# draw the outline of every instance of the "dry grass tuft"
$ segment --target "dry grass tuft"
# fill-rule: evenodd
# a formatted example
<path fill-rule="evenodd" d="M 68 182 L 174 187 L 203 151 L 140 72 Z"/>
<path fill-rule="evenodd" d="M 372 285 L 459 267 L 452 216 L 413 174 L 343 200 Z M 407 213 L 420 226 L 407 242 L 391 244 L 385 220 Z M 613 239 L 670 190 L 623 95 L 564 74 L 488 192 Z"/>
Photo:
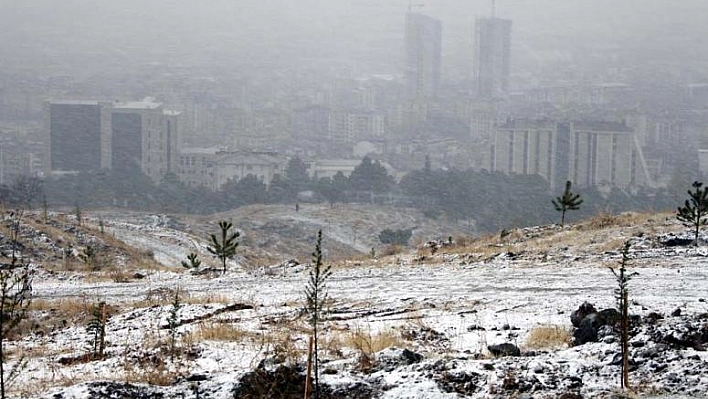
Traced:
<path fill-rule="evenodd" d="M 627 212 L 619 214 L 615 214 L 608 209 L 604 209 L 594 216 L 579 225 L 579 228 L 583 230 L 595 230 L 604 229 L 612 227 L 630 227 L 645 224 L 653 216 L 645 213 Z"/>
<path fill-rule="evenodd" d="M 397 255 L 403 253 L 404 250 L 402 246 L 398 245 L 388 245 L 381 250 L 381 256 L 390 256 Z"/>
<path fill-rule="evenodd" d="M 194 331 L 190 332 L 190 340 L 193 342 L 198 342 L 206 340 L 217 341 L 240 341 L 252 337 L 253 334 L 237 327 L 229 322 L 208 321 L 208 322 L 199 323 Z"/>
<path fill-rule="evenodd" d="M 258 338 L 260 339 L 259 343 L 261 349 L 272 354 L 272 356 L 280 362 L 285 362 L 294 364 L 305 358 L 307 353 L 304 340 L 299 340 L 293 335 L 293 331 L 288 328 L 280 328 L 262 333 Z M 302 345 L 298 345 L 299 341 Z"/>
<path fill-rule="evenodd" d="M 384 349 L 392 347 L 404 347 L 405 343 L 400 333 L 390 330 L 373 332 L 369 329 L 365 330 L 357 327 L 354 331 L 349 331 L 344 337 L 343 342 L 344 346 L 352 348 L 369 356 Z"/>
<path fill-rule="evenodd" d="M 183 298 L 180 298 L 180 301 L 185 304 L 227 304 L 231 302 L 227 296 L 223 294 L 213 293 L 208 293 L 210 294 L 199 296 L 187 296 Z"/>
<path fill-rule="evenodd" d="M 135 359 L 124 359 L 123 365 L 124 367 L 124 373 L 123 378 L 126 383 L 139 383 L 160 386 L 168 386 L 173 385 L 181 373 L 169 367 L 168 365 L 161 357 L 152 355 L 143 355 Z"/>
<path fill-rule="evenodd" d="M 593 230 L 602 229 L 614 226 L 616 226 L 619 220 L 618 215 L 615 215 L 612 211 L 608 209 L 604 209 L 599 212 L 595 215 L 588 219 L 586 223 L 583 223 L 582 228 L 584 229 Z"/>
<path fill-rule="evenodd" d="M 540 325 L 532 328 L 529 333 L 525 343 L 526 347 L 532 349 L 550 349 L 566 347 L 570 346 L 572 343 L 572 334 L 569 329 L 555 325 Z"/>
<path fill-rule="evenodd" d="M 32 300 L 28 309 L 30 311 L 50 311 L 59 313 L 65 315 L 74 315 L 82 313 L 88 313 L 92 305 L 87 298 L 64 298 L 49 300 L 47 299 L 37 298 Z"/>

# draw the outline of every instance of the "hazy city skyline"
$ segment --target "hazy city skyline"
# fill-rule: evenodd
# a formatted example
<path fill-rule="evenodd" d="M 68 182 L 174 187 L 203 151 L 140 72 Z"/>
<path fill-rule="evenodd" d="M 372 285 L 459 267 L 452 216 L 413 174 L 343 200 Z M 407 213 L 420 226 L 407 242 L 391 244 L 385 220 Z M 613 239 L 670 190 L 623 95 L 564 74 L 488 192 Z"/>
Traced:
<path fill-rule="evenodd" d="M 283 0 L 257 1 L 253 0 L 196 2 L 192 1 L 138 1 L 104 2 L 43 0 L 15 1 L 2 0 L 0 20 L 4 30 L 0 43 L 0 65 L 6 68 L 38 63 L 48 71 L 86 72 L 93 65 L 162 63 L 166 65 L 226 64 L 234 67 L 260 65 L 274 66 L 315 65 L 331 62 L 334 67 L 343 64 L 365 72 L 399 73 L 404 61 L 403 33 L 408 0 L 361 0 L 354 2 L 311 0 L 292 2 Z M 512 72 L 519 73 L 520 66 L 538 68 L 544 59 L 555 61 L 582 57 L 582 51 L 587 48 L 611 52 L 621 51 L 640 58 L 654 57 L 668 61 L 668 55 L 705 63 L 704 51 L 688 52 L 689 47 L 704 46 L 701 40 L 706 31 L 700 17 L 708 12 L 708 3 L 699 1 L 626 0 L 618 4 L 612 1 L 548 0 L 533 1 L 496 0 L 496 15 L 514 20 Z M 475 17 L 491 14 L 491 0 L 428 0 L 419 8 L 420 1 L 413 1 L 415 10 L 441 20 L 443 25 L 443 74 L 462 75 L 471 62 Z"/>

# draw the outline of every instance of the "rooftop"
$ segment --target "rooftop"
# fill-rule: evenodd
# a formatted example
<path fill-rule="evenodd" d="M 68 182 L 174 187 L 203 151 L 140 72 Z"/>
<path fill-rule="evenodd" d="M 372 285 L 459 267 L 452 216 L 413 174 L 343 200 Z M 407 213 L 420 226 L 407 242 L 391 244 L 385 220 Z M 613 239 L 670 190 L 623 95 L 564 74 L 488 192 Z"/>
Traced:
<path fill-rule="evenodd" d="M 128 102 L 118 102 L 114 104 L 114 108 L 119 109 L 156 109 L 162 106 L 162 103 L 156 102 L 154 98 L 150 97 L 145 97 L 142 101 Z"/>
<path fill-rule="evenodd" d="M 99 105 L 99 101 L 77 100 L 52 100 L 48 102 L 52 105 Z"/>

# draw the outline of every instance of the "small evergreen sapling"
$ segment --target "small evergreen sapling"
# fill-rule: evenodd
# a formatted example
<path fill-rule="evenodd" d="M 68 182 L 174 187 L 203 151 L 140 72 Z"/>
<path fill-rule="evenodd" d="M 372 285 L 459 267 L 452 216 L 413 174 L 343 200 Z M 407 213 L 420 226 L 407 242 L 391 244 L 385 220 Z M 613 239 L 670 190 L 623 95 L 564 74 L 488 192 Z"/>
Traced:
<path fill-rule="evenodd" d="M 21 254 L 18 255 L 18 245 L 21 212 L 10 212 L 11 228 L 10 237 L 12 244 L 11 264 L 7 267 L 0 269 L 0 399 L 6 399 L 6 389 L 25 367 L 27 363 L 22 356 L 9 371 L 5 369 L 6 355 L 6 341 L 24 317 L 32 298 L 32 278 L 29 268 L 29 264 L 23 260 Z"/>
<path fill-rule="evenodd" d="M 563 195 L 558 197 L 554 200 L 552 202 L 557 212 L 561 212 L 561 227 L 564 226 L 565 217 L 566 211 L 571 210 L 578 210 L 583 201 L 580 196 L 580 194 L 570 192 L 572 184 L 571 181 L 567 181 Z"/>
<path fill-rule="evenodd" d="M 237 247 L 239 243 L 237 239 L 240 237 L 240 232 L 237 231 L 233 233 L 228 232 L 233 226 L 231 222 L 224 221 L 220 221 L 219 225 L 221 232 L 221 237 L 219 240 L 215 234 L 211 234 L 210 238 L 212 243 L 212 246 L 207 247 L 208 251 L 216 256 L 221 260 L 223 269 L 221 270 L 224 275 L 226 271 L 226 260 L 235 255 Z"/>
<path fill-rule="evenodd" d="M 172 361 L 176 352 L 176 345 L 177 329 L 180 324 L 179 311 L 181 307 L 180 296 L 180 289 L 175 290 L 175 291 L 168 318 L 168 325 L 170 340 L 170 357 Z"/>
<path fill-rule="evenodd" d="M 703 183 L 695 181 L 692 185 L 695 191 L 688 190 L 687 193 L 689 194 L 690 198 L 686 200 L 684 206 L 677 208 L 677 219 L 682 222 L 685 226 L 694 228 L 694 245 L 698 245 L 698 240 L 700 227 L 708 224 L 708 188 L 703 188 Z"/>
<path fill-rule="evenodd" d="M 201 266 L 201 262 L 198 258 L 198 255 L 195 253 L 190 253 L 187 257 L 187 261 L 182 261 L 181 264 L 184 267 L 188 269 L 197 269 Z"/>
<path fill-rule="evenodd" d="M 43 195 L 42 198 L 42 219 L 45 224 L 48 222 L 48 204 L 46 196 L 47 195 Z"/>
<path fill-rule="evenodd" d="M 621 370 L 621 388 L 628 388 L 629 384 L 628 368 L 629 366 L 629 347 L 628 343 L 629 337 L 628 292 L 628 284 L 631 279 L 639 273 L 634 272 L 630 273 L 625 269 L 629 261 L 629 250 L 631 245 L 630 241 L 626 241 L 622 250 L 622 258 L 620 262 L 620 266 L 616 271 L 613 267 L 609 267 L 616 279 L 618 286 L 615 290 L 615 294 L 617 303 L 617 307 L 620 314 L 620 339 L 622 363 Z"/>
<path fill-rule="evenodd" d="M 325 307 L 328 296 L 326 289 L 326 282 L 332 274 L 331 270 L 331 266 L 323 266 L 323 259 L 321 247 L 322 239 L 322 231 L 320 230 L 317 236 L 315 251 L 313 252 L 312 267 L 309 273 L 309 281 L 305 291 L 306 300 L 305 313 L 309 316 L 308 321 L 312 329 L 314 348 L 313 352 L 314 362 L 313 373 L 314 371 L 314 398 L 319 399 L 319 381 L 318 377 L 319 373 L 318 341 L 319 327 L 323 320 L 325 312 Z"/>
<path fill-rule="evenodd" d="M 77 226 L 82 226 L 83 222 L 82 211 L 79 205 L 77 203 L 75 206 L 74 212 Z"/>
<path fill-rule="evenodd" d="M 91 335 L 90 345 L 91 343 L 91 354 L 93 359 L 100 359 L 104 357 L 107 314 L 107 308 L 105 302 L 102 301 L 93 307 L 91 314 L 91 318 L 88 323 L 86 329 Z"/>
<path fill-rule="evenodd" d="M 89 269 L 93 270 L 97 270 L 97 263 L 98 251 L 96 246 L 92 244 L 87 244 L 83 251 L 79 254 L 79 258 L 86 264 Z"/>

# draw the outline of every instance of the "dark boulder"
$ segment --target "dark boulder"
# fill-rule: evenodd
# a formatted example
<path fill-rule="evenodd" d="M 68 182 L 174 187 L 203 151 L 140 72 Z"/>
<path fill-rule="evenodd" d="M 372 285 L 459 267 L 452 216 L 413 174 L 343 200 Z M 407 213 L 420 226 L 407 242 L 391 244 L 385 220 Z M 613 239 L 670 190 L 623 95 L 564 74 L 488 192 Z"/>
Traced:
<path fill-rule="evenodd" d="M 100 382 L 92 382 L 88 384 L 89 397 L 94 398 L 113 398 L 136 399 L 162 399 L 166 397 L 164 393 L 160 392 L 155 388 L 147 386 L 141 386 L 118 382 L 98 381 Z"/>
<path fill-rule="evenodd" d="M 587 314 L 581 321 L 573 333 L 575 345 L 581 345 L 590 342 L 596 342 L 600 339 L 605 337 L 620 320 L 620 314 L 616 309 L 608 308 L 600 311 Z M 586 305 L 593 306 L 585 302 L 577 311 L 579 316 L 582 308 Z M 584 309 L 589 310 L 587 306 Z"/>
<path fill-rule="evenodd" d="M 304 397 L 305 377 L 304 369 L 297 367 L 280 366 L 272 370 L 260 368 L 245 374 L 233 388 L 231 394 L 234 399 L 258 399 L 262 398 L 277 399 L 300 399 Z M 370 399 L 380 396 L 375 387 L 365 383 L 355 382 L 334 387 L 321 383 L 320 399 Z"/>
<path fill-rule="evenodd" d="M 598 313 L 592 313 L 584 318 L 580 324 L 580 326 L 574 330 L 573 335 L 575 345 L 582 345 L 589 342 L 598 342 L 598 331 L 599 327 L 600 327 L 596 321 L 599 317 L 598 318 Z"/>
<path fill-rule="evenodd" d="M 663 320 L 664 316 L 660 313 L 656 312 L 650 312 L 650 313 L 646 315 L 645 319 L 647 323 L 654 324 L 656 324 L 659 320 Z"/>
<path fill-rule="evenodd" d="M 682 349 L 691 348 L 697 351 L 706 351 L 706 349 L 703 345 L 702 341 L 702 337 L 700 333 L 695 332 L 693 333 L 681 334 L 677 334 L 678 336 L 671 334 L 666 335 L 663 339 L 663 342 Z"/>
<path fill-rule="evenodd" d="M 393 347 L 387 348 L 375 354 L 375 370 L 384 370 L 391 371 L 398 367 L 405 366 L 421 362 L 424 358 L 424 356 L 409 350 Z"/>
<path fill-rule="evenodd" d="M 590 342 L 597 342 L 600 337 L 598 333 L 603 326 L 613 327 L 619 319 L 619 313 L 614 309 L 605 309 L 601 311 L 589 314 L 581 321 L 579 326 L 573 333 L 575 345 L 581 345 Z M 607 335 L 604 333 L 603 337 Z"/>
<path fill-rule="evenodd" d="M 612 308 L 607 308 L 609 309 L 604 309 L 599 312 L 600 317 L 602 325 L 615 326 L 620 321 L 621 315 L 616 309 Z"/>
<path fill-rule="evenodd" d="M 489 345 L 487 348 L 493 356 L 497 357 L 508 356 L 520 356 L 520 349 L 516 345 L 509 343 L 504 343 L 496 345 Z"/>
<path fill-rule="evenodd" d="M 570 317 L 572 325 L 576 328 L 579 328 L 582 320 L 589 314 L 597 312 L 594 306 L 588 302 L 584 302 L 580 307 L 571 313 Z"/>

